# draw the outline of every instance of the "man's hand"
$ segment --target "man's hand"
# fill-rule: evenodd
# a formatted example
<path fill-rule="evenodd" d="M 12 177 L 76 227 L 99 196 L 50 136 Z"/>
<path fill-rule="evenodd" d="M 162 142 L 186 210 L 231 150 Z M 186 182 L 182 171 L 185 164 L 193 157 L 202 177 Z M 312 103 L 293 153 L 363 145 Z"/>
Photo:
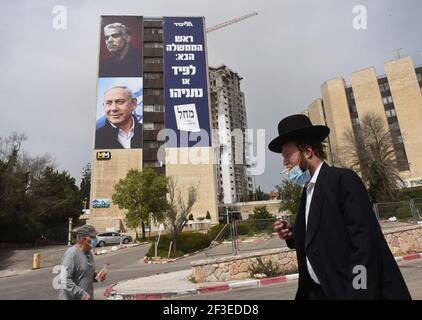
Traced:
<path fill-rule="evenodd" d="M 274 229 L 277 233 L 280 239 L 285 240 L 290 240 L 292 237 L 292 227 L 288 222 L 283 220 L 279 220 L 274 223 Z"/>
<path fill-rule="evenodd" d="M 92 300 L 92 297 L 88 294 L 86 295 L 81 299 L 84 300 Z"/>
<path fill-rule="evenodd" d="M 99 272 L 97 276 L 98 281 L 102 282 L 105 281 L 106 277 L 106 273 L 104 272 Z"/>

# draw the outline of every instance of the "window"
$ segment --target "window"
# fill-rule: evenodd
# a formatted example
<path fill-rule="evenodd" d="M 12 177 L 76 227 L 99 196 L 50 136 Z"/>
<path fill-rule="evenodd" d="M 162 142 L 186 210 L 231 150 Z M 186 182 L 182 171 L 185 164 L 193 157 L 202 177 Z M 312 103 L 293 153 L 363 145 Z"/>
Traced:
<path fill-rule="evenodd" d="M 359 118 L 352 118 L 352 124 L 355 125 L 359 125 Z"/>
<path fill-rule="evenodd" d="M 164 123 L 154 123 L 154 129 L 157 130 L 161 130 L 165 128 L 165 127 Z"/>
<path fill-rule="evenodd" d="M 162 64 L 163 62 L 163 58 L 158 58 L 154 57 L 156 58 L 145 58 L 144 61 L 145 64 Z"/>
<path fill-rule="evenodd" d="M 399 125 L 397 121 L 394 122 L 389 125 L 391 131 L 392 130 L 398 130 L 400 129 Z"/>
<path fill-rule="evenodd" d="M 399 135 L 397 138 L 397 141 L 402 144 L 403 144 L 403 140 L 402 136 Z"/>
<path fill-rule="evenodd" d="M 152 42 L 150 43 L 146 42 L 145 44 L 144 42 L 144 48 L 163 48 L 163 43 L 156 42 Z"/>
<path fill-rule="evenodd" d="M 145 28 L 144 31 L 145 34 L 161 34 L 163 33 L 163 29 L 159 28 L 161 29 L 153 28 Z"/>
<path fill-rule="evenodd" d="M 161 73 L 144 73 L 144 78 L 147 79 L 155 80 L 157 79 L 161 79 L 163 78 L 163 74 Z"/>
<path fill-rule="evenodd" d="M 353 103 L 350 107 L 350 111 L 353 112 L 357 112 L 356 105 L 354 104 Z"/>
<path fill-rule="evenodd" d="M 353 100 L 354 98 L 354 96 L 353 91 L 349 90 L 351 91 L 347 91 L 347 96 L 349 100 Z"/>
<path fill-rule="evenodd" d="M 393 103 L 393 101 L 392 96 L 386 96 L 388 97 L 383 97 L 383 101 L 384 105 Z"/>
<path fill-rule="evenodd" d="M 422 82 L 422 74 L 420 73 L 418 73 L 417 76 L 418 81 L 421 82 Z"/>
<path fill-rule="evenodd" d="M 158 141 L 145 141 L 144 143 L 144 147 L 147 148 L 151 149 L 156 148 L 160 147 L 159 146 Z"/>
<path fill-rule="evenodd" d="M 165 110 L 165 106 L 163 105 L 154 105 L 154 111 L 157 112 L 164 112 Z"/>
<path fill-rule="evenodd" d="M 161 165 L 159 161 L 147 161 L 143 162 L 143 167 L 152 168 L 157 167 L 161 167 Z"/>
<path fill-rule="evenodd" d="M 164 105 L 146 105 L 143 107 L 143 111 L 146 112 L 164 112 Z"/>
<path fill-rule="evenodd" d="M 143 108 L 143 112 L 153 112 L 153 107 L 155 106 L 151 105 L 145 105 Z"/>
<path fill-rule="evenodd" d="M 144 95 L 147 96 L 147 95 L 158 96 L 163 95 L 163 89 L 144 89 Z"/>
<path fill-rule="evenodd" d="M 143 129 L 146 130 L 154 130 L 154 123 L 144 123 L 143 125 Z"/>
<path fill-rule="evenodd" d="M 388 110 L 387 109 L 386 114 L 388 118 L 393 117 L 397 116 L 396 115 L 395 109 L 390 109 L 392 110 Z"/>
<path fill-rule="evenodd" d="M 380 91 L 383 92 L 384 92 L 390 89 L 389 84 L 390 83 L 387 82 L 379 84 Z"/>

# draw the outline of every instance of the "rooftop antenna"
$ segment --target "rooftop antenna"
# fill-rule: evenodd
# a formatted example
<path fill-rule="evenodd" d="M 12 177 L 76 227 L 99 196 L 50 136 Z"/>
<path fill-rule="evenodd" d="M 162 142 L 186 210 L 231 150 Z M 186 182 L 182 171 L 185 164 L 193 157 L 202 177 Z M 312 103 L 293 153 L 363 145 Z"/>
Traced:
<path fill-rule="evenodd" d="M 400 48 L 390 51 L 390 53 L 396 53 L 396 55 L 397 59 L 401 59 L 401 56 L 400 51 L 404 49 L 403 48 Z"/>

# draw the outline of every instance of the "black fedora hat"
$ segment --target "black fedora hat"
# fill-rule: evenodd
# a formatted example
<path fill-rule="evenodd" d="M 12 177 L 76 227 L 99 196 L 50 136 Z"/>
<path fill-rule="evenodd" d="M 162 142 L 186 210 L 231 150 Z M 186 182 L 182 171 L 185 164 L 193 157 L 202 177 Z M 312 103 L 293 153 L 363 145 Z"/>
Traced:
<path fill-rule="evenodd" d="M 317 125 L 313 125 L 309 118 L 306 115 L 300 114 L 296 115 L 290 116 L 280 121 L 278 125 L 278 130 L 279 136 L 272 140 L 268 147 L 270 151 L 277 153 L 281 153 L 281 149 L 283 145 L 287 142 L 307 138 L 313 138 L 318 140 L 322 142 L 329 136 L 330 130 L 327 126 Z"/>

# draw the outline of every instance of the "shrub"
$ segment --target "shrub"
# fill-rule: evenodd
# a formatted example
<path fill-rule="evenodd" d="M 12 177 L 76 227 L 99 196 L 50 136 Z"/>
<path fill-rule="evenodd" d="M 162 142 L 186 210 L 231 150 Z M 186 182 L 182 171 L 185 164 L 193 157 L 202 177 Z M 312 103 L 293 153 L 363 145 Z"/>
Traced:
<path fill-rule="evenodd" d="M 177 243 L 177 249 L 176 253 L 172 248 L 170 255 L 171 258 L 179 257 L 184 255 L 190 253 L 207 248 L 210 244 L 210 237 L 206 234 L 195 232 L 184 232 L 179 234 L 176 239 Z M 168 235 L 162 235 L 158 247 L 157 254 L 159 257 L 163 257 L 167 258 L 170 243 L 171 239 Z M 153 257 L 155 253 L 155 246 L 154 239 L 150 248 L 146 255 L 148 257 Z"/>
<path fill-rule="evenodd" d="M 255 207 L 253 211 L 254 213 L 251 217 L 251 219 L 271 219 L 275 217 L 270 213 L 265 205 L 263 206 L 259 206 Z"/>
<path fill-rule="evenodd" d="M 256 274 L 265 274 L 267 278 L 268 277 L 275 277 L 281 275 L 282 273 L 279 267 L 274 267 L 271 260 L 267 262 L 263 262 L 262 258 L 256 258 L 257 262 L 253 264 L 249 267 L 249 271 L 252 277 Z"/>

